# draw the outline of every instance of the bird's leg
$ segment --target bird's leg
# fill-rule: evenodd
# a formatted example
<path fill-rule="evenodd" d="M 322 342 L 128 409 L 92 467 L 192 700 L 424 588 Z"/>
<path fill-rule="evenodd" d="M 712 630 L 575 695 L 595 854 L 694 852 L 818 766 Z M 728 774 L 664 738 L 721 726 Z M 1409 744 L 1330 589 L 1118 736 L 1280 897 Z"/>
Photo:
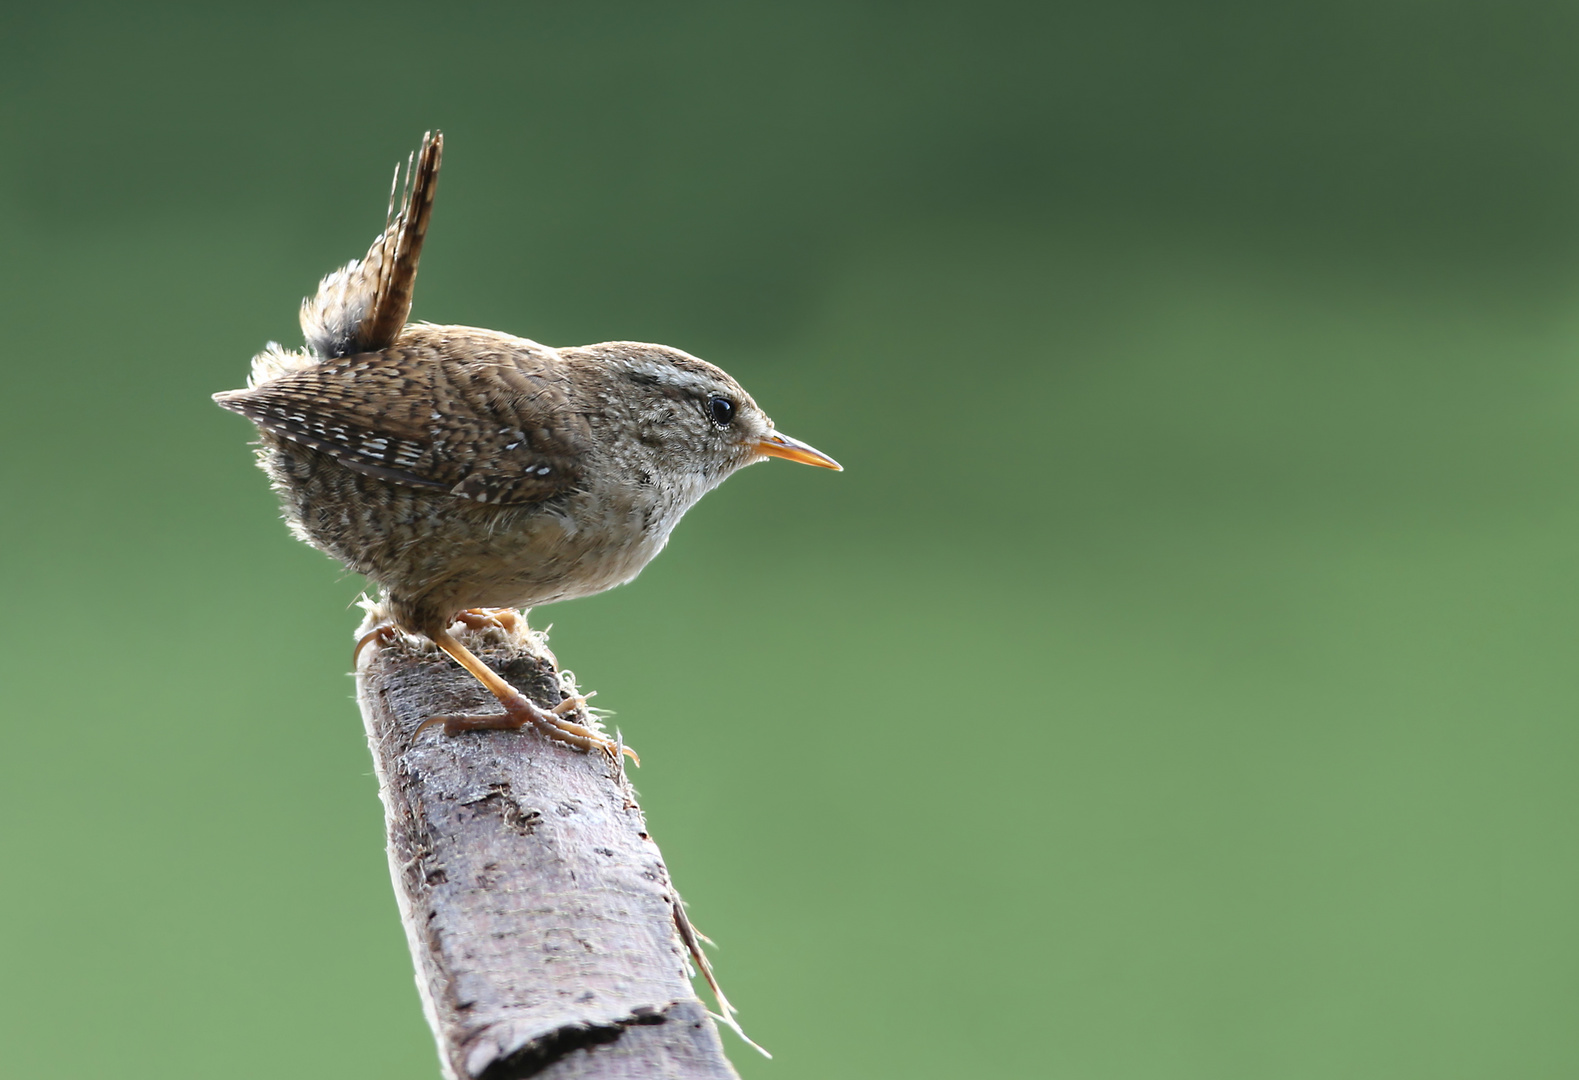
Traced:
<path fill-rule="evenodd" d="M 447 735 L 476 730 L 517 730 L 530 723 L 550 739 L 566 743 L 586 751 L 598 749 L 614 758 L 621 750 L 639 764 L 636 754 L 627 747 L 622 747 L 591 729 L 563 718 L 560 712 L 568 706 L 579 707 L 578 698 L 572 697 L 551 711 L 538 706 L 491 669 L 444 629 L 430 635 L 433 642 L 481 682 L 504 705 L 504 714 L 429 717 L 415 730 L 413 737 L 431 725 L 442 724 Z"/>

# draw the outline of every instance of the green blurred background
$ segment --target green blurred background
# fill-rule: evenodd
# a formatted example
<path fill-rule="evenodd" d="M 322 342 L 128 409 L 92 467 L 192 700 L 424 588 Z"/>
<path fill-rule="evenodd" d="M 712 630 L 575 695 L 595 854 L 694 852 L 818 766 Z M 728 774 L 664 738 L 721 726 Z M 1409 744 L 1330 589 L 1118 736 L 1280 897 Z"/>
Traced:
<path fill-rule="evenodd" d="M 0 755 L 0 1072 L 18 1076 L 435 1077 L 381 850 L 381 815 L 347 675 L 359 581 L 288 537 L 248 448 L 250 425 L 210 404 L 269 338 L 298 344 L 297 302 L 381 227 L 389 173 L 431 126 L 446 131 L 446 165 L 414 314 L 572 344 L 626 337 L 670 343 L 725 365 L 789 432 L 841 458 L 844 475 L 774 463 L 738 476 L 689 515 L 669 551 L 632 586 L 534 616 L 644 757 L 637 779 L 651 823 L 749 1031 L 779 1055 L 768 1064 L 725 1036 L 745 1077 L 1570 1077 L 1579 1074 L 1579 871 L 1574 840 L 1579 572 L 1579 7 L 1550 3 L 853 4 L 601 3 L 457 7 L 60 5 L 0 7 L 0 507 L 4 743 Z"/>

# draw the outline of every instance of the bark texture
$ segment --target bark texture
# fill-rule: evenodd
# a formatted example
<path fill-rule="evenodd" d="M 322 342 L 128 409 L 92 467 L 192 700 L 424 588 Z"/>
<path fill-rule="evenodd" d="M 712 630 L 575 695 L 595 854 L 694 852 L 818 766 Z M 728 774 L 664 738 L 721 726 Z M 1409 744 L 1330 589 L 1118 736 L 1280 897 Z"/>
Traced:
<path fill-rule="evenodd" d="M 533 730 L 473 732 L 451 737 L 435 727 L 413 734 L 428 716 L 499 711 L 491 696 L 453 662 L 420 643 L 399 639 L 364 654 L 357 676 L 358 695 L 386 811 L 389 864 L 427 1018 L 435 1034 L 445 1075 L 453 1080 L 505 1080 L 509 1078 L 735 1078 L 712 1020 L 689 984 L 687 954 L 696 941 L 622 768 L 605 757 L 550 742 Z M 567 692 L 540 634 L 489 629 L 467 638 L 479 656 L 545 708 L 558 704 Z"/>

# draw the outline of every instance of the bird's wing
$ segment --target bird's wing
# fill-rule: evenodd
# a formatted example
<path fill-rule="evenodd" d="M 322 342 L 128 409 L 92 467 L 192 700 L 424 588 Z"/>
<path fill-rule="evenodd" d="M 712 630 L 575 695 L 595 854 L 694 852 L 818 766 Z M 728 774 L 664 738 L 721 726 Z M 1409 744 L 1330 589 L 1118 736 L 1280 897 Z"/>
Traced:
<path fill-rule="evenodd" d="M 394 190 L 386 229 L 373 243 L 364 259 L 352 262 L 322 279 L 316 296 L 304 300 L 299 318 L 309 349 L 320 358 L 335 358 L 384 349 L 393 343 L 409 316 L 419 257 L 429 220 L 442 153 L 442 132 L 425 135 L 422 146 L 407 165 L 406 182 L 398 213 L 394 213 Z"/>
<path fill-rule="evenodd" d="M 295 372 L 258 387 L 214 396 L 220 405 L 246 416 L 267 431 L 332 456 L 348 468 L 398 484 L 445 490 L 457 497 L 490 504 L 524 504 L 542 501 L 575 487 L 592 434 L 586 418 L 573 409 L 557 366 L 518 357 L 440 361 L 427 346 L 398 344 L 385 352 L 341 358 Z"/>

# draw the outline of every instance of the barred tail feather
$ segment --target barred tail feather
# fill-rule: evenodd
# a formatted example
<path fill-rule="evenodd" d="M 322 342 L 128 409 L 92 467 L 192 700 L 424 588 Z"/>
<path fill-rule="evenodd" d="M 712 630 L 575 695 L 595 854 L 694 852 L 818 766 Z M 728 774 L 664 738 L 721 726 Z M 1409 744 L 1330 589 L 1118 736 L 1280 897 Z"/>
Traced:
<path fill-rule="evenodd" d="M 408 163 L 400 208 L 361 261 L 355 261 L 323 278 L 316 295 L 303 301 L 300 319 L 309 352 L 326 359 L 388 348 L 405 325 L 409 316 L 419 257 L 429 222 L 442 152 L 442 132 L 427 133 L 413 161 Z"/>

